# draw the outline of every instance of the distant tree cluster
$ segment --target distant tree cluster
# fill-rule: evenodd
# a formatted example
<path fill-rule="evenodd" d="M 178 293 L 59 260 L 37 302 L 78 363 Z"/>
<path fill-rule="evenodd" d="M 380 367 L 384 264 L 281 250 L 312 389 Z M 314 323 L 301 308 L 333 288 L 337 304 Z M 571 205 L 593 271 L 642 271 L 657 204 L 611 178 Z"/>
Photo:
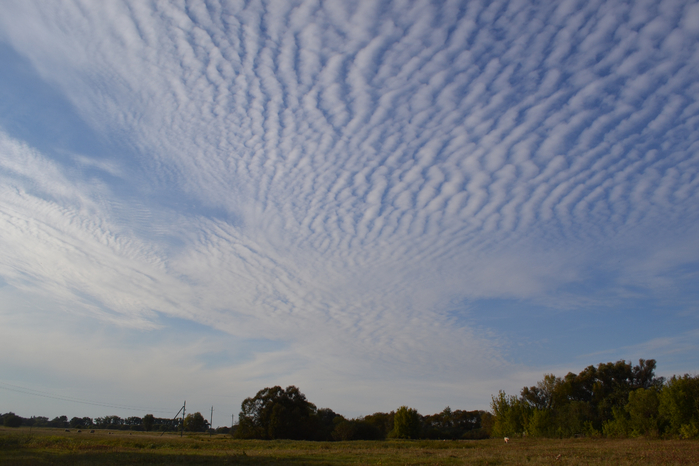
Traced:
<path fill-rule="evenodd" d="M 549 374 L 534 386 L 522 388 L 519 398 L 502 392 L 492 398 L 491 406 L 495 417 L 492 430 L 494 436 L 526 435 L 544 437 L 568 437 L 582 435 L 616 437 L 636 437 L 641 436 L 699 438 L 699 377 L 686 374 L 680 377 L 674 376 L 668 381 L 654 375 L 656 360 L 640 360 L 636 367 L 624 361 L 605 363 L 588 367 L 578 374 L 572 372 L 561 378 Z"/>
<path fill-rule="evenodd" d="M 30 418 L 24 418 L 12 412 L 9 412 L 4 414 L 0 414 L 0 421 L 4 426 L 9 427 L 31 426 L 40 427 L 52 427 L 65 428 L 70 427 L 70 423 L 68 420 L 67 416 L 58 416 L 51 420 L 49 418 L 41 416 L 33 416 Z M 92 419 L 88 418 L 92 423 Z"/>
<path fill-rule="evenodd" d="M 245 399 L 242 404 L 238 425 L 233 429 L 233 436 L 242 439 L 287 439 L 329 441 L 370 440 L 382 440 L 388 438 L 404 438 L 408 439 L 427 438 L 453 439 L 460 438 L 487 438 L 487 433 L 481 425 L 481 418 L 491 416 L 483 411 L 452 411 L 448 408 L 441 413 L 430 416 L 422 416 L 414 409 L 404 406 L 389 413 L 380 412 L 354 419 L 348 419 L 327 408 L 318 409 L 294 386 L 290 386 L 285 389 L 279 386 L 262 389 L 253 397 Z"/>

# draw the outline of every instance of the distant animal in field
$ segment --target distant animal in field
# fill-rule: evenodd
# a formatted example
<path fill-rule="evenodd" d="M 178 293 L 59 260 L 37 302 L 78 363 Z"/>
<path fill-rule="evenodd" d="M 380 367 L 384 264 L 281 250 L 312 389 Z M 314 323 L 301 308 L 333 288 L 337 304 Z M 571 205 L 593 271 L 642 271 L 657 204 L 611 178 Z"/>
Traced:
<path fill-rule="evenodd" d="M 65 429 L 65 432 L 70 432 L 70 430 L 69 429 Z"/>
<path fill-rule="evenodd" d="M 90 433 L 95 433 L 95 430 L 91 430 Z"/>
<path fill-rule="evenodd" d="M 508 437 L 504 437 L 504 439 L 505 443 L 509 443 L 509 439 Z"/>

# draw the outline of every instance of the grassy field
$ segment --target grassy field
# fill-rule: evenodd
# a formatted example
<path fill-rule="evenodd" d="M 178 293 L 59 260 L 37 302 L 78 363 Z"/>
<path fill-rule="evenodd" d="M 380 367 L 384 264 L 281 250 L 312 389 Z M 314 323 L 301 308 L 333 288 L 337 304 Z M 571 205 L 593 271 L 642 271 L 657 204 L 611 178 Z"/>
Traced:
<path fill-rule="evenodd" d="M 536 465 L 541 464 L 588 465 L 699 465 L 699 441 L 633 439 L 629 440 L 587 439 L 548 440 L 544 439 L 511 439 L 507 445 L 501 440 L 469 441 L 368 441 L 346 442 L 254 441 L 233 440 L 228 435 L 186 435 L 182 438 L 174 434 L 159 435 L 151 433 L 115 431 L 96 430 L 95 434 L 57 429 L 0 428 L 0 465 L 72 465 L 163 464 L 318 465 L 435 465 Z"/>

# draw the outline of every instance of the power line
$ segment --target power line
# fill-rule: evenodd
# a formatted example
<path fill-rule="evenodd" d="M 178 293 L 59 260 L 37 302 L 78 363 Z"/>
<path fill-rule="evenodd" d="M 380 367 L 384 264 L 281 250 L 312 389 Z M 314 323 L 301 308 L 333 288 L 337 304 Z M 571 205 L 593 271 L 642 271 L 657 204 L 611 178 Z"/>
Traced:
<path fill-rule="evenodd" d="M 57 395 L 11 384 L 0 380 L 0 389 L 41 397 L 82 404 L 104 407 L 115 409 L 134 411 L 148 411 L 156 413 L 170 413 L 171 410 L 158 409 L 154 408 L 128 406 L 109 403 L 81 400 Z"/>

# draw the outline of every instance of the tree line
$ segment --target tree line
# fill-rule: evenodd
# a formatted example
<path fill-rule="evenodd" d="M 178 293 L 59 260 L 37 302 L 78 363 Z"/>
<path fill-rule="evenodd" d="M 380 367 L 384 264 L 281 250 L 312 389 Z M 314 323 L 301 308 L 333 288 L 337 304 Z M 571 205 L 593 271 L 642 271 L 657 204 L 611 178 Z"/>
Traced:
<path fill-rule="evenodd" d="M 491 399 L 491 412 L 479 410 L 471 411 L 446 409 L 433 415 L 421 415 L 413 408 L 402 406 L 392 412 L 380 412 L 355 418 L 347 418 L 328 408 L 316 408 L 296 386 L 264 388 L 242 402 L 238 423 L 230 428 L 218 428 L 217 433 L 229 433 L 238 439 L 287 439 L 325 441 L 380 440 L 389 438 L 424 439 L 482 439 L 492 437 L 532 436 L 560 438 L 578 436 L 690 438 L 699 438 L 699 376 L 673 376 L 669 380 L 655 376 L 656 360 L 640 360 L 637 366 L 622 360 L 587 367 L 578 374 L 570 372 L 563 377 L 547 374 L 536 385 L 522 388 L 519 397 L 501 391 Z M 122 419 L 115 415 L 95 419 L 60 416 L 50 421 L 44 417 L 21 418 L 13 413 L 0 415 L 3 425 L 11 427 L 21 426 L 124 429 L 139 430 L 204 432 L 210 428 L 208 421 L 198 412 L 186 416 L 184 420 L 156 418 L 152 415 Z"/>
<path fill-rule="evenodd" d="M 233 430 L 233 437 L 241 439 L 289 439 L 322 441 L 373 440 L 382 440 L 388 438 L 423 438 L 446 439 L 469 438 L 487 438 L 487 431 L 483 428 L 482 419 L 492 417 L 485 411 L 466 411 L 446 409 L 440 413 L 429 416 L 420 416 L 415 409 L 403 406 L 389 413 L 379 412 L 350 420 L 328 408 L 317 409 L 296 386 L 290 386 L 285 389 L 277 386 L 261 390 L 253 397 L 245 399 L 242 404 L 238 423 Z"/>
<path fill-rule="evenodd" d="M 522 388 L 519 396 L 508 395 L 501 390 L 491 401 L 491 412 L 451 410 L 448 406 L 440 413 L 424 416 L 406 405 L 389 413 L 381 412 L 349 420 L 327 408 L 317 409 L 294 385 L 283 389 L 278 386 L 261 390 L 256 395 L 243 401 L 238 424 L 232 434 L 238 439 L 377 440 L 388 438 L 465 439 L 524 436 L 561 438 L 579 436 L 685 438 L 699 438 L 699 376 L 673 376 L 668 380 L 655 375 L 656 361 L 640 359 L 637 366 L 623 360 L 587 367 L 578 374 L 570 372 L 563 377 L 548 374 L 534 386 Z"/>
<path fill-rule="evenodd" d="M 180 418 L 173 419 L 169 418 L 158 418 L 151 414 L 140 417 L 135 416 L 124 418 L 114 415 L 95 418 L 85 417 L 74 417 L 69 420 L 67 416 L 58 416 L 50 420 L 46 417 L 40 416 L 33 416 L 29 418 L 24 418 L 12 412 L 0 414 L 0 423 L 7 427 L 18 427 L 22 426 L 35 427 L 48 427 L 82 429 L 100 429 L 146 431 L 177 431 L 182 430 L 190 432 L 205 432 L 209 430 L 209 422 L 198 412 L 186 415 L 184 421 Z M 225 433 L 229 432 L 229 428 L 225 428 Z"/>

